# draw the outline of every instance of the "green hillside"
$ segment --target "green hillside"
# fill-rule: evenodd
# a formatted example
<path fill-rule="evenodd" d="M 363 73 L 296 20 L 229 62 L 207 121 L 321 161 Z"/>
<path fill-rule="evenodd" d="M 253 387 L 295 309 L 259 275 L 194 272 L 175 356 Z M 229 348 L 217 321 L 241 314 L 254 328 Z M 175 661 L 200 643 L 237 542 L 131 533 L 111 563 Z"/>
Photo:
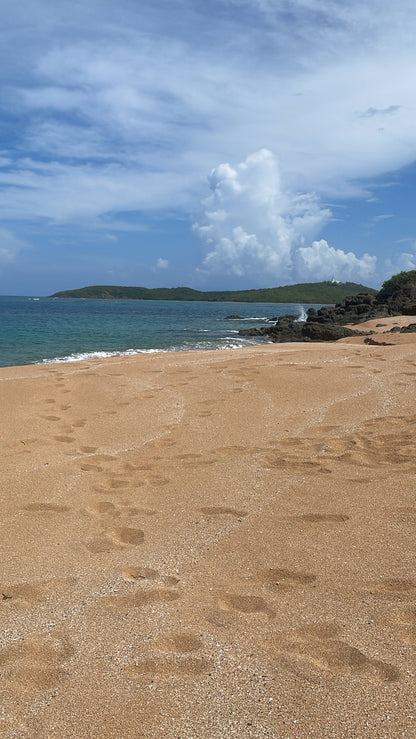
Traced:
<path fill-rule="evenodd" d="M 112 286 L 108 285 L 92 286 L 54 293 L 51 297 L 68 298 L 83 298 L 157 300 L 192 301 L 227 302 L 280 303 L 301 303 L 330 304 L 338 302 L 349 296 L 355 295 L 359 293 L 377 293 L 375 289 L 351 282 L 341 283 L 327 281 L 316 283 L 307 283 L 280 287 L 233 291 L 214 291 L 202 292 L 188 287 L 166 288 L 156 288 Z"/>

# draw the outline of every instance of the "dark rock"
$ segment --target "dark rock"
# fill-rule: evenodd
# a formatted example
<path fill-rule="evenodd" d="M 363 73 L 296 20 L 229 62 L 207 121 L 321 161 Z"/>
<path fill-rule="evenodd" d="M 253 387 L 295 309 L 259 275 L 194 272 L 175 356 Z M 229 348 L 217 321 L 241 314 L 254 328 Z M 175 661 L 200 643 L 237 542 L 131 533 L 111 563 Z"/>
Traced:
<path fill-rule="evenodd" d="M 362 332 L 358 332 L 340 325 L 323 324 L 315 322 L 307 322 L 303 325 L 302 332 L 303 338 L 312 341 L 336 341 L 339 339 L 359 334 L 362 335 Z"/>
<path fill-rule="evenodd" d="M 384 332 L 387 333 L 412 333 L 416 332 L 416 323 L 412 323 L 407 326 L 400 327 L 398 326 L 394 326 L 391 328 L 389 332 Z"/>
<path fill-rule="evenodd" d="M 377 302 L 376 296 L 369 294 L 359 294 L 345 299 L 333 307 L 329 306 L 324 306 L 318 310 L 312 308 L 308 310 L 308 322 L 328 323 L 342 325 L 350 323 L 355 324 L 376 318 L 383 318 L 392 315 L 388 306 Z"/>
<path fill-rule="evenodd" d="M 242 336 L 263 336 L 276 343 L 296 341 L 296 342 L 303 341 L 302 332 L 302 327 L 304 323 L 297 321 L 298 316 L 294 315 L 280 316 L 274 325 L 269 326 L 241 329 L 238 333 Z"/>
<path fill-rule="evenodd" d="M 255 327 L 253 328 L 240 329 L 237 333 L 241 336 L 267 336 L 271 330 L 271 328 L 269 327 Z"/>
<path fill-rule="evenodd" d="M 295 320 L 296 317 L 292 316 L 285 316 L 280 318 L 276 324 L 269 329 L 268 334 L 270 339 L 275 343 L 290 342 L 299 342 L 304 340 L 302 334 L 302 328 L 303 324 Z"/>
<path fill-rule="evenodd" d="M 416 285 L 413 281 L 416 272 L 409 272 L 407 273 L 402 273 L 388 281 L 384 285 L 376 297 L 378 303 L 384 305 L 388 306 L 391 315 L 416 315 Z M 399 283 L 395 283 L 396 278 L 401 278 Z"/>
<path fill-rule="evenodd" d="M 246 336 L 263 336 L 275 343 L 312 341 L 334 341 L 348 336 L 361 335 L 363 333 L 334 324 L 322 324 L 314 322 L 301 322 L 293 319 L 293 317 L 286 316 L 279 319 L 275 326 L 239 330 L 239 335 Z"/>
<path fill-rule="evenodd" d="M 368 337 L 364 339 L 364 343 L 368 345 L 379 346 L 393 346 L 390 343 L 382 341 L 378 341 L 370 337 Z"/>
<path fill-rule="evenodd" d="M 230 320 L 241 320 L 242 318 L 243 317 L 237 314 L 232 314 L 227 316 L 226 315 L 225 319 Z"/>

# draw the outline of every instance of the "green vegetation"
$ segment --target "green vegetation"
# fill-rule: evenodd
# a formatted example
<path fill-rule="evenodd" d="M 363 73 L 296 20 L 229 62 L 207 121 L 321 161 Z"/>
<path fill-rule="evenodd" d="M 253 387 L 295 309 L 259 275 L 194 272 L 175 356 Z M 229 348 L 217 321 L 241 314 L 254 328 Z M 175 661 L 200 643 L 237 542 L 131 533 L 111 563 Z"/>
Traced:
<path fill-rule="evenodd" d="M 215 291 L 203 292 L 186 287 L 149 289 L 144 287 L 101 286 L 91 286 L 77 289 L 58 292 L 50 297 L 71 298 L 133 299 L 140 300 L 208 301 L 213 302 L 283 303 L 294 303 L 331 304 L 341 301 L 346 297 L 362 293 L 376 294 L 376 290 L 353 282 L 340 283 L 326 281 L 317 283 L 307 283 L 281 287 L 233 291 Z"/>
<path fill-rule="evenodd" d="M 379 293 L 379 300 L 386 300 L 394 295 L 401 289 L 415 287 L 416 285 L 416 269 L 411 271 L 403 271 L 393 276 L 384 282 Z"/>

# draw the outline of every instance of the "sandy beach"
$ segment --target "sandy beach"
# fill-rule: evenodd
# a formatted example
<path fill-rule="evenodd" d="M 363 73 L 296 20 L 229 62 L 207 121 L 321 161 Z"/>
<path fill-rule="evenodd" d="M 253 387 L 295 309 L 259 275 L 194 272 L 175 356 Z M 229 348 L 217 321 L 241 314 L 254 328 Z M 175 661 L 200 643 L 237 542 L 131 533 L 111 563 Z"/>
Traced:
<path fill-rule="evenodd" d="M 0 564 L 0 734 L 7 739 L 70 737 L 172 739 L 383 737 L 414 737 L 416 733 L 416 575 L 415 571 L 416 371 L 416 334 L 383 334 L 391 325 L 415 321 L 414 317 L 374 321 L 376 344 L 367 345 L 362 336 L 328 344 L 284 344 L 223 351 L 153 354 L 99 360 L 0 369 L 1 414 Z"/>

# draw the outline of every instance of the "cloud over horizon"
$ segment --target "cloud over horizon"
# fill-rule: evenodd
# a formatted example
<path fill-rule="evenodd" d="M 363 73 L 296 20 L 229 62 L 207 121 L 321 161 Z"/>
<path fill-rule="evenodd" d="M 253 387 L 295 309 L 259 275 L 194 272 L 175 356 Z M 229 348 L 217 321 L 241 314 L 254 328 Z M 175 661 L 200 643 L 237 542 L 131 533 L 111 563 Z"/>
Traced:
<path fill-rule="evenodd" d="M 331 218 L 331 211 L 321 205 L 315 193 L 293 193 L 284 188 L 277 160 L 271 151 L 263 149 L 248 156 L 245 161 L 234 167 L 227 163 L 221 164 L 213 170 L 209 178 L 211 193 L 202 203 L 204 210 L 200 221 L 194 224 L 194 229 L 207 251 L 200 269 L 210 274 L 230 272 L 239 277 L 246 276 L 261 282 L 279 279 L 296 282 L 313 279 L 322 280 L 341 277 L 344 281 L 353 277 L 363 279 L 374 277 L 377 258 L 366 254 L 359 258 L 355 254 L 331 247 L 325 240 L 313 240 Z"/>

